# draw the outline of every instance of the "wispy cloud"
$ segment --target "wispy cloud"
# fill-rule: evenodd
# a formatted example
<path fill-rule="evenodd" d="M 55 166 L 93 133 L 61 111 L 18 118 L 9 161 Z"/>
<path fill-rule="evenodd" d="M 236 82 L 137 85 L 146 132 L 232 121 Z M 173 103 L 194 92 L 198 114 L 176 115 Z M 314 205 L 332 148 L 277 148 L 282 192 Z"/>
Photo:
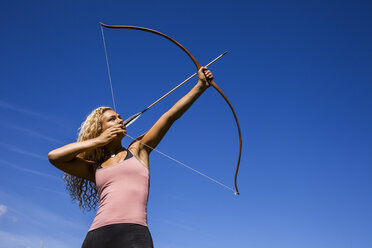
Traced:
<path fill-rule="evenodd" d="M 185 223 L 185 221 L 176 220 L 172 220 L 168 218 L 151 218 L 152 223 L 153 222 L 157 222 L 161 224 L 165 224 L 167 226 L 171 226 L 174 230 L 179 229 L 183 231 L 181 232 L 188 232 L 196 234 L 201 234 L 206 237 L 209 237 L 214 239 L 216 238 L 213 234 L 206 232 L 201 229 L 199 225 L 195 225 L 194 223 Z"/>
<path fill-rule="evenodd" d="M 23 149 L 22 149 L 10 144 L 2 142 L 0 142 L 0 146 L 7 149 L 21 154 L 26 155 L 37 158 L 44 160 L 47 160 L 47 155 L 44 156 L 42 155 L 27 151 Z"/>
<path fill-rule="evenodd" d="M 46 140 L 50 142 L 61 144 L 65 143 L 64 142 L 46 135 L 40 133 L 29 129 L 27 128 L 17 126 L 13 124 L 10 124 L 2 122 L 0 125 L 4 126 L 8 128 L 26 133 L 35 137 L 37 137 Z"/>
<path fill-rule="evenodd" d="M 30 187 L 45 191 L 58 194 L 69 197 L 69 195 L 65 193 L 59 191 L 53 190 L 47 188 L 31 185 L 30 186 Z"/>
<path fill-rule="evenodd" d="M 7 193 L 7 192 L 0 190 L 0 199 L 6 203 L 9 216 L 9 220 L 16 218 L 18 221 L 11 225 L 5 225 L 0 231 L 0 247 L 12 248 L 27 247 L 33 248 L 36 247 L 38 248 L 43 246 L 56 248 L 81 247 L 84 238 L 89 227 L 88 223 L 84 223 L 77 218 L 73 214 L 64 212 L 64 210 L 59 210 L 53 209 L 52 211 L 47 209 L 48 205 L 44 206 L 28 201 L 21 195 Z"/>
<path fill-rule="evenodd" d="M 60 248 L 81 247 L 82 241 L 76 238 L 70 239 L 72 237 L 60 237 L 60 239 L 56 239 L 56 238 L 45 235 L 40 236 L 40 235 L 21 234 L 17 234 L 3 231 L 0 231 L 1 247 L 12 248 L 42 248 L 47 247 Z"/>
<path fill-rule="evenodd" d="M 168 219 L 160 218 L 152 218 L 151 220 L 155 222 L 159 222 L 168 225 L 166 226 L 171 226 L 175 228 L 181 229 L 181 230 L 194 233 L 203 234 L 203 236 L 208 236 L 212 238 L 216 238 L 216 237 L 209 233 L 207 233 L 199 229 L 199 227 L 194 225 L 183 223 L 180 222 L 182 221 L 176 221 Z"/>
<path fill-rule="evenodd" d="M 3 164 L 4 164 L 18 170 L 25 172 L 34 174 L 40 176 L 47 177 L 52 179 L 56 179 L 60 181 L 62 180 L 62 179 L 56 176 L 44 173 L 34 170 L 25 168 L 14 164 L 9 162 L 2 159 L 0 159 L 0 163 Z"/>
<path fill-rule="evenodd" d="M 48 210 L 40 206 L 33 205 L 29 204 L 30 210 L 29 212 L 33 217 L 38 219 L 43 228 L 50 228 L 50 226 L 52 226 L 59 225 L 59 229 L 62 229 L 64 232 L 69 231 L 81 234 L 84 234 L 86 230 L 86 226 L 81 223 L 77 221 L 71 216 L 66 216 L 66 214 L 62 215 L 56 213 Z"/>
<path fill-rule="evenodd" d="M 6 206 L 2 204 L 0 204 L 0 216 L 5 215 L 3 214 L 7 213 L 7 206 Z"/>
<path fill-rule="evenodd" d="M 53 122 L 55 122 L 53 118 L 49 117 L 44 114 L 39 113 L 22 107 L 17 106 L 13 104 L 8 103 L 3 101 L 0 101 L 0 108 L 6 109 L 8 110 L 15 111 L 20 113 L 25 114 L 36 117 L 45 119 L 46 120 Z"/>
<path fill-rule="evenodd" d="M 187 231 L 191 231 L 195 232 L 196 231 L 197 233 L 197 229 L 195 227 L 179 223 L 180 222 L 169 220 L 170 219 L 165 219 L 161 218 L 163 219 L 151 219 L 154 221 L 158 221 L 174 227 L 176 227 Z"/>
<path fill-rule="evenodd" d="M 23 223 L 24 222 L 29 224 L 33 226 L 42 226 L 43 224 L 40 220 L 33 216 L 26 213 L 28 212 L 24 211 L 18 211 L 17 209 L 10 207 L 6 208 L 8 209 L 9 215 L 12 214 L 13 221 L 15 218 L 18 222 L 19 219 L 21 219 Z"/>

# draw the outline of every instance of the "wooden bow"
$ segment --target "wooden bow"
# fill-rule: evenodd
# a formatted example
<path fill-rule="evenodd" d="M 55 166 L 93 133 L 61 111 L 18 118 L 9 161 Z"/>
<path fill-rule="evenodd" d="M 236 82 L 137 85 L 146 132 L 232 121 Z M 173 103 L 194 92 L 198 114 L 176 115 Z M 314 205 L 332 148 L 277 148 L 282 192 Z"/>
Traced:
<path fill-rule="evenodd" d="M 158 31 L 143 27 L 135 26 L 113 25 L 107 25 L 100 22 L 100 25 L 107 28 L 127 29 L 131 29 L 144 31 L 156 34 L 161 36 L 169 40 L 175 44 L 185 52 L 191 59 L 194 63 L 198 71 L 201 67 L 202 66 L 200 64 L 189 51 L 178 42 L 172 38 Z M 234 179 L 235 189 L 236 190 L 235 194 L 239 195 L 240 194 L 237 186 L 237 177 L 240 163 L 242 146 L 242 142 L 241 131 L 238 119 L 234 109 L 232 105 L 226 96 L 213 80 L 209 82 L 220 94 L 225 100 L 226 102 L 229 106 L 232 112 L 236 122 L 238 130 L 239 136 L 239 152 L 236 170 Z"/>

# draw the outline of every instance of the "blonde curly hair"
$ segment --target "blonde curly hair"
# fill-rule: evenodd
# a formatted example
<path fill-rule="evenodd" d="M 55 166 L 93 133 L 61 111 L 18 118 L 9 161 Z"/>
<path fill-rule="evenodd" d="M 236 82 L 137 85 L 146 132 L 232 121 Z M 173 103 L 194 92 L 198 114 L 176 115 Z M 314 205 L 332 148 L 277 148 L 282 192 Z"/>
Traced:
<path fill-rule="evenodd" d="M 66 181 L 66 188 L 69 192 L 72 201 L 78 201 L 80 209 L 87 210 L 89 211 L 96 208 L 99 201 L 98 196 L 98 191 L 95 183 L 83 178 L 78 177 L 65 173 L 62 179 Z M 101 119 L 104 112 L 108 110 L 112 110 L 112 108 L 103 106 L 95 109 L 88 115 L 86 119 L 81 125 L 78 137 L 77 142 L 81 142 L 97 137 L 101 134 L 102 130 L 102 124 Z M 98 163 L 102 161 L 104 157 L 104 151 L 101 147 L 93 150 L 81 153 L 76 156 L 89 160 L 94 161 Z"/>

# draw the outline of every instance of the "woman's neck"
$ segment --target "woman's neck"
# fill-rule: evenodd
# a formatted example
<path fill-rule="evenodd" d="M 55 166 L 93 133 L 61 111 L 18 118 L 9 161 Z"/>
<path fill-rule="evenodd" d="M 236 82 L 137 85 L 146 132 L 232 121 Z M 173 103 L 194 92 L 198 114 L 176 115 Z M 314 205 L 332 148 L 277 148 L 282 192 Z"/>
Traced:
<path fill-rule="evenodd" d="M 119 141 L 113 141 L 108 144 L 104 147 L 105 155 L 109 155 L 117 153 L 121 148 L 122 150 L 121 140 Z"/>

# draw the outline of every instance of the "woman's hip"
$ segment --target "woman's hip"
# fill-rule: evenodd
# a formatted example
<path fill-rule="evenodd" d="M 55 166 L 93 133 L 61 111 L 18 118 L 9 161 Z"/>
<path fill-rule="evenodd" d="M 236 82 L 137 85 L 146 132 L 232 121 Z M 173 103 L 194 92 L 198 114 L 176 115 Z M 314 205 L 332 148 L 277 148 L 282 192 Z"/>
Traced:
<path fill-rule="evenodd" d="M 148 227 L 142 225 L 130 223 L 120 223 L 118 224 L 113 224 L 105 226 L 92 230 L 88 232 L 83 243 L 82 248 L 104 248 L 108 247 L 113 248 L 153 248 L 153 243 L 151 235 L 149 231 Z"/>

